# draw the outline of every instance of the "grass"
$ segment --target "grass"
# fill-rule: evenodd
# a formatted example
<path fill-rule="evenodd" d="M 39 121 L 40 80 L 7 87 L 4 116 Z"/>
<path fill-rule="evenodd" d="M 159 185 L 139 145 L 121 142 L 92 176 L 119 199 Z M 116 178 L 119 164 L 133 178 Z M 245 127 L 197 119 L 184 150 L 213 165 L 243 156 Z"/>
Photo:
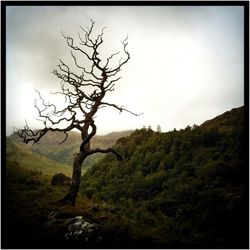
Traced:
<path fill-rule="evenodd" d="M 64 164 L 61 164 L 57 162 L 40 155 L 33 152 L 24 146 L 20 144 L 13 143 L 10 139 L 7 138 L 6 143 L 6 159 L 8 164 L 14 164 L 15 166 L 19 166 L 25 169 L 36 171 L 44 173 L 48 176 L 52 176 L 57 173 L 62 173 L 66 175 L 71 177 L 72 171 L 72 167 L 68 165 Z"/>
<path fill-rule="evenodd" d="M 171 132 L 178 140 L 171 141 L 173 151 L 179 160 L 175 162 L 169 167 L 171 161 L 167 157 L 166 164 L 166 175 L 161 166 L 156 168 L 160 163 L 154 160 L 167 155 L 147 153 L 150 149 L 154 151 L 168 146 L 169 140 L 168 136 L 159 141 L 160 134 L 151 134 L 152 138 L 145 136 L 145 130 L 139 131 L 128 140 L 120 140 L 124 145 L 124 153 L 127 149 L 135 155 L 130 165 L 125 160 L 124 167 L 119 168 L 117 164 L 109 155 L 84 176 L 75 207 L 59 205 L 57 201 L 63 198 L 68 189 L 68 186 L 50 186 L 52 175 L 60 172 L 70 176 L 72 171 L 70 166 L 60 164 L 30 151 L 25 145 L 18 145 L 7 139 L 6 186 L 6 205 L 3 209 L 5 223 L 2 231 L 6 233 L 6 237 L 2 237 L 3 241 L 2 246 L 9 248 L 136 248 L 202 248 L 228 248 L 246 245 L 245 226 L 245 215 L 243 207 L 243 187 L 242 176 L 243 160 L 241 160 L 241 135 L 242 125 L 237 124 L 238 128 L 234 132 L 233 124 L 241 119 L 226 114 L 226 119 L 220 117 L 204 124 L 204 131 L 195 129 L 186 129 L 179 132 Z M 69 218 L 82 215 L 85 220 L 98 224 L 98 230 L 97 234 L 102 236 L 101 242 L 83 243 L 77 240 L 69 242 L 65 240 L 64 236 L 67 231 L 67 226 L 57 223 L 48 226 L 48 219 L 53 211 L 58 218 Z M 221 138 L 215 146 L 214 140 L 207 140 L 216 138 L 210 129 L 223 124 L 222 130 L 225 143 L 221 143 Z M 177 148 L 180 138 L 183 142 L 181 146 L 189 145 L 190 150 L 194 150 L 192 165 L 185 164 L 190 160 L 184 146 L 178 153 Z M 138 149 L 138 138 L 142 146 L 144 157 L 136 160 Z M 140 163 L 145 160 L 144 165 L 152 167 L 152 172 L 148 172 L 147 177 L 143 177 L 144 166 Z M 187 141 L 192 139 L 196 143 L 193 149 Z M 231 126 L 231 135 L 226 133 Z M 218 161 L 219 157 L 223 160 L 224 164 Z M 138 190 L 139 184 L 144 189 Z M 124 188 L 122 195 L 118 193 Z M 196 133 L 193 138 L 190 133 Z M 202 144 L 197 148 L 197 142 Z M 139 191 L 138 197 L 134 195 Z"/>
<path fill-rule="evenodd" d="M 6 232 L 5 243 L 7 248 L 46 248 L 61 247 L 65 244 L 63 236 L 66 229 L 59 225 L 54 225 L 48 228 L 46 225 L 48 221 L 48 217 L 51 212 L 56 212 L 57 216 L 61 217 L 68 216 L 72 217 L 80 215 L 91 219 L 91 212 L 89 207 L 88 207 L 91 202 L 81 197 L 77 201 L 77 207 L 67 206 L 61 206 L 57 201 L 61 199 L 66 194 L 68 187 L 66 186 L 51 186 L 49 176 L 36 171 L 23 168 L 16 162 L 8 161 L 6 176 L 6 212 L 5 220 Z"/>
<path fill-rule="evenodd" d="M 126 246 L 130 247 L 143 244 L 143 242 L 150 244 L 164 240 L 157 228 L 143 227 L 143 223 L 139 223 L 128 215 L 124 206 L 116 206 L 111 202 L 105 202 L 90 200 L 79 193 L 75 207 L 67 205 L 63 206 L 56 202 L 64 196 L 68 188 L 67 186 L 51 186 L 50 182 L 51 178 L 36 170 L 31 170 L 23 167 L 16 161 L 12 161 L 8 160 L 6 172 L 6 206 L 4 212 L 7 216 L 4 216 L 5 222 L 4 226 L 6 227 L 4 231 L 6 235 L 3 239 L 2 246 L 8 248 L 92 248 L 107 247 L 109 248 Z M 66 227 L 60 224 L 54 224 L 48 227 L 48 217 L 53 212 L 57 213 L 57 218 L 72 218 L 76 216 L 82 216 L 86 220 L 98 224 L 99 228 L 98 234 L 102 235 L 102 241 L 95 245 L 95 241 L 82 246 L 82 242 L 69 242 L 65 240 L 64 236 L 67 231 Z M 92 209 L 97 206 L 98 210 Z M 35 169 L 40 169 L 36 166 Z"/>

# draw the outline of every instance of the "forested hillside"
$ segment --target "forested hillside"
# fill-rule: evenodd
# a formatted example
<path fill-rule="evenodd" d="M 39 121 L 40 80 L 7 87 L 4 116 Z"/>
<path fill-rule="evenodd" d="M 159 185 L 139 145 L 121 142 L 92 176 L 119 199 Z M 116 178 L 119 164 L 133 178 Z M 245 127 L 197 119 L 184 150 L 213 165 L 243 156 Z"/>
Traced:
<path fill-rule="evenodd" d="M 4 239 L 5 245 L 9 248 L 194 248 L 248 248 L 248 143 L 244 127 L 244 107 L 234 109 L 200 125 L 163 133 L 147 129 L 136 130 L 130 134 L 112 134 L 118 139 L 114 147 L 123 157 L 123 161 L 118 161 L 112 154 L 108 154 L 93 165 L 82 177 L 82 182 L 75 207 L 67 205 L 63 206 L 58 202 L 65 194 L 69 187 L 67 183 L 52 185 L 51 179 L 53 174 L 62 172 L 70 176 L 71 167 L 52 160 L 30 150 L 30 146 L 25 146 L 7 139 L 6 146 L 6 206 L 4 212 L 6 235 Z M 44 146 L 58 141 L 58 136 L 51 135 L 44 145 L 43 150 L 47 149 L 48 154 L 55 154 L 52 147 Z M 73 136 L 66 144 L 70 147 L 75 141 Z"/>
<path fill-rule="evenodd" d="M 246 241 L 247 196 L 244 192 L 247 188 L 246 183 L 247 166 L 244 148 L 244 107 L 233 110 L 204 123 L 200 126 L 187 127 L 179 131 L 175 130 L 167 133 L 160 133 L 147 129 L 137 130 L 129 136 L 118 140 L 115 147 L 124 157 L 123 162 L 117 162 L 113 155 L 108 155 L 85 174 L 82 179 L 83 184 L 82 191 L 89 199 L 100 200 L 115 204 L 121 208 L 123 221 L 130 238 L 138 239 L 150 234 L 149 242 L 157 242 L 159 246 L 224 247 L 238 247 Z"/>

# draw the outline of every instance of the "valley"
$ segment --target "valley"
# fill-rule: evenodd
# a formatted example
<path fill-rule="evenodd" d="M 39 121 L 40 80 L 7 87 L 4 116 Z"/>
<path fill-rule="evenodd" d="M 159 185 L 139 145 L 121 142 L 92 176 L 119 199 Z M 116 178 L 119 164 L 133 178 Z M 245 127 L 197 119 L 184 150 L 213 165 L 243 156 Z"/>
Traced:
<path fill-rule="evenodd" d="M 76 133 L 70 134 L 69 139 L 60 148 L 57 144 L 61 139 L 59 135 L 50 135 L 38 144 L 33 146 L 21 144 L 14 135 L 6 139 L 6 194 L 5 221 L 6 233 L 5 244 L 10 248 L 20 247 L 26 248 L 103 248 L 244 248 L 248 243 L 247 217 L 248 213 L 248 171 L 245 139 L 244 106 L 227 112 L 198 126 L 194 125 L 178 130 L 170 131 L 166 133 L 156 132 L 148 128 L 122 132 L 98 137 L 92 143 L 92 147 L 113 147 L 124 157 L 123 161 L 117 161 L 113 155 L 108 154 L 92 160 L 83 167 L 84 171 L 80 189 L 75 207 L 67 205 L 63 206 L 57 202 L 67 193 L 68 185 L 51 185 L 51 177 L 58 172 L 70 177 L 72 157 L 80 142 Z"/>

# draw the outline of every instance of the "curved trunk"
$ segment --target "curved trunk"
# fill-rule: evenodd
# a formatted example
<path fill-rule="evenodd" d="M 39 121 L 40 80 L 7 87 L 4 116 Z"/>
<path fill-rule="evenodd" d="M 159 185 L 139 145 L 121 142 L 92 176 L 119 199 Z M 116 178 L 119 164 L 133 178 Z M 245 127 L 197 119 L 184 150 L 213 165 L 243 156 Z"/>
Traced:
<path fill-rule="evenodd" d="M 122 160 L 122 156 L 113 149 L 112 148 L 104 149 L 97 149 L 99 148 L 92 150 L 90 148 L 90 141 L 92 137 L 96 134 L 96 128 L 95 123 L 91 122 L 85 124 L 82 130 L 81 136 L 83 141 L 81 145 L 80 146 L 80 151 L 79 153 L 75 155 L 73 166 L 73 170 L 72 177 L 71 185 L 67 194 L 62 200 L 59 201 L 63 203 L 64 204 L 69 204 L 74 206 L 79 189 L 81 180 L 81 169 L 83 161 L 85 160 L 87 156 L 100 152 L 101 153 L 107 153 L 111 152 L 112 153 L 116 156 L 118 160 Z M 92 131 L 89 135 L 88 133 L 88 129 L 90 125 L 92 127 Z"/>
<path fill-rule="evenodd" d="M 88 155 L 88 151 L 90 150 L 90 141 L 91 137 L 89 137 L 88 131 L 90 124 L 89 122 L 88 122 L 84 124 L 84 125 L 81 132 L 82 143 L 80 146 L 80 152 L 76 154 L 74 159 L 73 166 L 72 180 L 71 183 L 69 190 L 65 197 L 61 200 L 59 201 L 65 204 L 69 204 L 74 206 L 79 189 L 81 180 L 81 169 L 83 161 L 85 160 Z M 95 128 L 95 125 L 90 125 Z M 92 131 L 96 132 L 96 129 Z"/>
<path fill-rule="evenodd" d="M 71 183 L 68 193 L 66 195 L 61 201 L 64 204 L 75 205 L 75 203 L 78 192 L 80 186 L 81 178 L 81 170 L 82 164 L 85 159 L 87 156 L 87 154 L 86 153 L 81 151 L 81 152 L 75 155 L 73 166 L 72 180 Z"/>

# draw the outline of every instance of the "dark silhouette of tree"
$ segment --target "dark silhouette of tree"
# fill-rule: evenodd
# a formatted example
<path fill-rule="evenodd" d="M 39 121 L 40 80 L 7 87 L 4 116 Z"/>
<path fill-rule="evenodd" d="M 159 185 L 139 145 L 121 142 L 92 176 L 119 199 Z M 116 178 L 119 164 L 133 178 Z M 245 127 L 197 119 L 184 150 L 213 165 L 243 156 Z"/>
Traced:
<path fill-rule="evenodd" d="M 103 101 L 105 96 L 109 92 L 114 91 L 115 83 L 122 78 L 118 74 L 131 57 L 127 49 L 128 41 L 128 37 L 122 41 L 123 54 L 117 62 L 114 60 L 120 52 L 113 53 L 104 60 L 100 56 L 100 48 L 103 43 L 104 27 L 101 33 L 95 36 L 93 32 L 95 22 L 91 20 L 91 27 L 84 28 L 80 26 L 82 32 L 78 34 L 80 44 L 76 44 L 72 37 L 62 34 L 71 50 L 71 56 L 74 63 L 73 67 L 60 60 L 58 68 L 52 72 L 57 78 L 61 80 L 61 90 L 52 94 L 64 95 L 65 101 L 65 107 L 60 109 L 54 104 L 47 102 L 42 98 L 41 94 L 37 91 L 39 98 L 34 105 L 39 114 L 39 120 L 43 122 L 43 129 L 37 130 L 32 130 L 26 123 L 23 129 L 16 129 L 13 131 L 22 138 L 24 143 L 32 142 L 36 143 L 48 132 L 59 131 L 65 133 L 65 138 L 60 144 L 67 140 L 69 130 L 78 129 L 81 133 L 82 142 L 78 153 L 74 155 L 73 170 L 71 185 L 67 194 L 61 201 L 64 204 L 68 204 L 75 205 L 76 199 L 80 184 L 81 176 L 81 167 L 84 160 L 90 155 L 97 153 L 112 153 L 116 156 L 118 160 L 122 160 L 122 156 L 112 148 L 102 149 L 98 148 L 94 149 L 89 148 L 91 140 L 96 133 L 95 116 L 98 110 L 104 107 L 111 107 L 116 109 L 121 112 L 125 111 L 137 116 L 138 115 L 126 109 L 125 107 Z"/>

